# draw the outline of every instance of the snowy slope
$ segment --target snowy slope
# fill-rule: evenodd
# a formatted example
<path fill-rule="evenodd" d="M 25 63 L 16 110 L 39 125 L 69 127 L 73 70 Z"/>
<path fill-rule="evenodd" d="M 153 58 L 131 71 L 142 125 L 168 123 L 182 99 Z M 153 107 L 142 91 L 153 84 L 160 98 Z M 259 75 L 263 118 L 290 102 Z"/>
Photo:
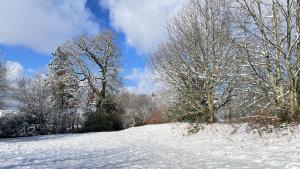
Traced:
<path fill-rule="evenodd" d="M 272 169 L 276 168 L 280 169 L 287 168 L 300 168 L 300 130 L 296 128 L 294 133 L 288 133 L 286 136 L 287 131 L 278 134 L 266 135 L 262 139 L 255 134 L 247 134 L 244 126 L 237 130 L 236 134 L 231 135 L 232 127 L 220 124 L 209 126 L 192 136 L 185 136 L 185 124 L 165 124 L 163 125 L 152 125 L 134 128 L 118 132 L 110 132 L 66 135 L 34 137 L 30 138 L 4 139 L 0 140 L 0 168 L 34 168 L 38 169 L 51 168 L 100 168 L 107 169 L 128 168 L 132 169 L 143 168 L 157 169 L 162 168 L 178 169 L 182 168 L 186 169 L 199 168 L 234 168 L 238 169 L 243 168 L 268 168 Z"/>

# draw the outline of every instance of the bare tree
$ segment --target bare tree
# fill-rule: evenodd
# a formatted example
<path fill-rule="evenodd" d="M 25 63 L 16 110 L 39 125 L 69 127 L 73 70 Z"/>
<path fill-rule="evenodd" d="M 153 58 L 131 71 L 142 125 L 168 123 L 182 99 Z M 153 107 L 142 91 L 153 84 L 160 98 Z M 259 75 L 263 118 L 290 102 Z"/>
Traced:
<path fill-rule="evenodd" d="M 48 98 L 49 92 L 46 86 L 44 77 L 41 75 L 36 75 L 34 79 L 26 78 L 25 77 L 18 80 L 17 85 L 13 92 L 13 97 L 16 102 L 17 100 L 17 105 L 20 111 L 21 112 L 25 114 L 25 119 L 23 119 L 23 120 L 31 125 L 38 131 L 44 134 L 46 134 L 42 132 L 48 132 L 46 128 L 48 126 L 45 126 L 51 122 L 51 117 L 49 113 L 50 105 L 49 99 Z"/>
<path fill-rule="evenodd" d="M 120 65 L 120 54 L 115 42 L 114 35 L 112 32 L 104 32 L 104 33 L 93 36 L 82 35 L 67 43 L 62 47 L 62 51 L 67 53 L 71 58 L 78 74 L 89 88 L 90 101 L 105 99 L 108 94 L 116 93 L 119 89 L 121 82 L 119 77 Z"/>
<path fill-rule="evenodd" d="M 246 100 L 245 104 L 249 106 L 254 105 L 260 109 L 273 109 L 292 112 L 288 116 L 295 120 L 299 120 L 300 106 L 300 86 L 299 82 L 300 62 L 300 0 L 295 0 L 235 0 L 230 7 L 236 23 L 237 38 L 241 47 L 245 50 L 246 58 L 248 62 L 245 66 L 249 68 L 249 84 L 242 90 L 251 95 L 252 99 Z"/>
<path fill-rule="evenodd" d="M 121 80 L 119 74 L 121 66 L 120 61 L 120 55 L 119 50 L 116 44 L 114 33 L 108 31 L 100 34 L 91 36 L 87 35 L 82 35 L 65 44 L 60 47 L 61 51 L 69 58 L 73 69 L 80 79 L 81 81 L 80 85 L 81 89 L 86 88 L 88 93 L 82 93 L 87 96 L 86 101 L 84 116 L 85 117 L 84 128 L 88 131 L 117 130 L 121 128 L 120 117 L 120 113 L 117 107 L 117 102 L 116 97 L 121 87 Z"/>
<path fill-rule="evenodd" d="M 169 88 L 175 93 L 177 109 L 182 116 L 193 114 L 203 121 L 215 122 L 215 114 L 219 109 L 227 104 L 233 97 L 236 84 L 241 73 L 239 66 L 241 61 L 239 53 L 235 45 L 235 39 L 231 38 L 233 33 L 230 26 L 229 9 L 224 7 L 225 1 L 214 0 L 210 1 L 193 0 L 188 3 L 172 21 L 168 28 L 168 38 L 166 43 L 162 44 L 152 57 L 151 60 L 154 69 L 159 75 L 161 80 L 166 83 Z"/>

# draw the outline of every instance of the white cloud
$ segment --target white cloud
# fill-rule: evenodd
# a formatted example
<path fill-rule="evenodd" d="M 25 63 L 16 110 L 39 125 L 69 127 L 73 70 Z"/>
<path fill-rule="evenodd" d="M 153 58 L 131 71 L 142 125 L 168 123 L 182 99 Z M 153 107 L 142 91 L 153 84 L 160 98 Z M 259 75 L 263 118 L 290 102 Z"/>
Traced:
<path fill-rule="evenodd" d="M 128 44 L 134 47 L 140 52 L 146 53 L 150 52 L 163 40 L 163 36 L 165 32 L 166 25 L 170 17 L 175 14 L 178 9 L 180 9 L 184 2 L 188 0 L 100 0 L 101 4 L 109 9 L 113 27 L 120 31 L 124 32 Z"/>
<path fill-rule="evenodd" d="M 58 45 L 71 38 L 75 35 L 83 32 L 96 33 L 98 30 L 98 25 L 93 21 L 92 14 L 85 8 L 86 0 L 75 0 L 77 1 L 69 0 L 2 0 L 0 3 L 0 44 L 9 45 L 17 45 L 31 48 L 36 51 L 46 53 L 52 52 L 56 47 Z"/>
<path fill-rule="evenodd" d="M 6 66 L 8 71 L 7 72 L 9 81 L 10 80 L 14 80 L 18 78 L 23 74 L 24 70 L 23 66 L 18 62 L 10 61 L 6 61 Z"/>
<path fill-rule="evenodd" d="M 128 86 L 126 88 L 127 91 L 138 94 L 149 94 L 154 93 L 162 89 L 163 85 L 162 84 L 157 82 L 156 79 L 156 78 L 152 71 L 147 68 L 142 69 L 144 70 L 133 68 L 132 71 L 133 72 L 129 75 L 124 77 L 125 80 L 133 82 L 134 85 Z"/>

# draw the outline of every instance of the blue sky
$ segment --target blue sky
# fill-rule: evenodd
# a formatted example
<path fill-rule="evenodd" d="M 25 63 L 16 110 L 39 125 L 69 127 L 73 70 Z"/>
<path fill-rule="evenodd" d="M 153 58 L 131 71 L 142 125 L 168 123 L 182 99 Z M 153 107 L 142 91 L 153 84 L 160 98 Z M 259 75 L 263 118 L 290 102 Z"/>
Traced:
<path fill-rule="evenodd" d="M 36 0 L 4 0 L 0 2 L 0 49 L 3 53 L 2 59 L 12 66 L 13 71 L 12 76 L 24 75 L 29 76 L 37 72 L 45 72 L 47 69 L 47 65 L 51 60 L 51 54 L 58 45 L 72 38 L 81 33 L 85 33 L 94 34 L 103 29 L 111 29 L 118 33 L 118 45 L 121 49 L 123 66 L 122 71 L 122 76 L 124 80 L 125 86 L 131 92 L 147 94 L 157 90 L 159 85 L 155 82 L 155 78 L 152 72 L 147 65 L 147 61 L 149 53 L 153 52 L 159 43 L 164 40 L 164 32 L 168 18 L 172 16 L 181 7 L 185 0 L 115 0 L 80 0 L 76 1 L 68 0 L 50 0 L 46 1 Z"/>

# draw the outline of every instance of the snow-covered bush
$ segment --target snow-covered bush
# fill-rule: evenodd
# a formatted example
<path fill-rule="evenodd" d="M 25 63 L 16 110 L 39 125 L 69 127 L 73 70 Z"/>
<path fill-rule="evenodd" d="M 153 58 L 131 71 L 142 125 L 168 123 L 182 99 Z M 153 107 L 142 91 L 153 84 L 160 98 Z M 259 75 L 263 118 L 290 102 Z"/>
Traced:
<path fill-rule="evenodd" d="M 24 113 L 16 112 L 8 112 L 1 116 L 0 119 L 0 137 L 16 137 L 31 136 L 41 134 L 38 132 L 40 132 L 37 125 L 28 123 L 28 119 Z"/>

